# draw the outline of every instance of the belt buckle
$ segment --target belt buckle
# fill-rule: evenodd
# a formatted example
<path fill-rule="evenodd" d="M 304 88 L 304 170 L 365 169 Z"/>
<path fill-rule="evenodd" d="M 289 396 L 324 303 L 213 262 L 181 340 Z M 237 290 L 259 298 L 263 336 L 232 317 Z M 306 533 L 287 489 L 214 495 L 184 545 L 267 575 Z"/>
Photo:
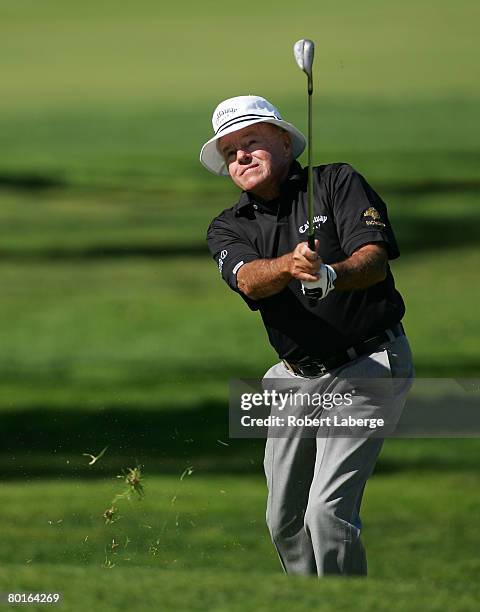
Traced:
<path fill-rule="evenodd" d="M 325 374 L 328 370 L 325 364 L 321 363 L 317 361 L 314 361 L 313 364 L 317 369 L 318 367 L 318 373 L 317 371 L 316 376 Z"/>

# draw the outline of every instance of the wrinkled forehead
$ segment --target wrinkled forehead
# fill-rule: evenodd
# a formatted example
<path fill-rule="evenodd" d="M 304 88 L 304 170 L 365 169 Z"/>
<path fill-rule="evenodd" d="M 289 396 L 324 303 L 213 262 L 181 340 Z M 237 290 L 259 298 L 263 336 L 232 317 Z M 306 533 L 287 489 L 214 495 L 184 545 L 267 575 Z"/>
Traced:
<path fill-rule="evenodd" d="M 217 142 L 217 149 L 220 151 L 227 146 L 252 136 L 269 134 L 270 135 L 278 134 L 279 136 L 283 130 L 277 126 L 267 123 L 259 122 L 235 131 L 220 138 Z"/>

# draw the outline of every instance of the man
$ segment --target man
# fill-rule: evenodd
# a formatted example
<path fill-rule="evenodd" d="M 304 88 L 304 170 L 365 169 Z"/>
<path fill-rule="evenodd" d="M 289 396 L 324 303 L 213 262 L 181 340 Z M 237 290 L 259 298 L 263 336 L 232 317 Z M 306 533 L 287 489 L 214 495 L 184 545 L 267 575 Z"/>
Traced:
<path fill-rule="evenodd" d="M 207 169 L 218 175 L 228 175 L 242 191 L 238 204 L 225 210 L 211 222 L 207 235 L 208 245 L 226 283 L 243 298 L 251 309 L 260 311 L 270 342 L 282 360 L 267 371 L 264 382 L 283 378 L 311 392 L 346 391 L 349 379 L 386 379 L 390 392 L 379 400 L 366 387 L 360 392 L 358 413 L 376 414 L 377 409 L 401 411 L 413 376 L 410 348 L 400 322 L 406 309 L 397 290 L 387 261 L 400 256 L 384 202 L 352 167 L 341 162 L 314 168 L 314 216 L 316 252 L 307 248 L 307 173 L 296 160 L 306 146 L 303 134 L 282 118 L 274 106 L 259 96 L 241 96 L 223 101 L 214 112 L 212 121 L 215 134 L 203 147 L 199 158 Z M 366 480 L 371 475 L 383 441 L 379 436 L 269 437 L 266 444 L 264 464 L 268 488 L 267 523 L 285 573 L 315 575 L 366 575 L 367 569 L 365 552 L 360 539 L 361 525 L 359 511 Z M 319 288 L 316 302 L 305 295 L 312 288 Z"/>

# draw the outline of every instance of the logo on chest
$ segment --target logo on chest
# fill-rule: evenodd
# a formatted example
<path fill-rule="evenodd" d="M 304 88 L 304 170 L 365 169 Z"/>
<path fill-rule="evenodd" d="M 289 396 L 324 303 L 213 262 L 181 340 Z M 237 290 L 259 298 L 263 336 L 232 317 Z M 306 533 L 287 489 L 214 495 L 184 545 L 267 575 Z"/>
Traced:
<path fill-rule="evenodd" d="M 313 218 L 314 229 L 319 229 L 323 223 L 324 224 L 327 220 L 327 216 L 325 215 L 318 215 Z M 301 234 L 305 233 L 309 229 L 309 225 L 308 220 L 305 224 L 301 225 L 298 229 Z"/>

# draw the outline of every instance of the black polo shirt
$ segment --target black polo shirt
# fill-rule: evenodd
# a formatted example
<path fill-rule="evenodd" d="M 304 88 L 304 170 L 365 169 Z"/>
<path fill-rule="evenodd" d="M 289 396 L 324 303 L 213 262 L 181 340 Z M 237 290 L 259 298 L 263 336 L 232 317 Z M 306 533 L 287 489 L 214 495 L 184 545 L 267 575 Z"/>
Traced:
<path fill-rule="evenodd" d="M 243 264 L 258 259 L 275 258 L 294 250 L 297 244 L 307 240 L 307 169 L 294 162 L 277 201 L 265 203 L 257 202 L 249 192 L 243 192 L 237 204 L 225 210 L 211 222 L 207 234 L 208 245 L 223 278 L 233 290 L 240 294 L 252 310 L 259 310 L 272 345 L 280 357 L 294 362 L 310 358 L 327 358 L 393 325 L 402 319 L 405 309 L 402 298 L 396 288 L 389 266 L 386 279 L 364 290 L 343 291 L 335 290 L 311 307 L 301 290 L 301 282 L 294 278 L 284 290 L 272 296 L 254 301 L 240 292 L 237 286 L 236 273 Z M 384 243 L 390 259 L 398 258 L 399 251 L 388 217 L 385 202 L 349 164 L 335 163 L 317 167 L 313 169 L 315 238 L 319 240 L 319 254 L 325 263 L 332 264 L 346 259 L 358 248 L 368 243 Z"/>

